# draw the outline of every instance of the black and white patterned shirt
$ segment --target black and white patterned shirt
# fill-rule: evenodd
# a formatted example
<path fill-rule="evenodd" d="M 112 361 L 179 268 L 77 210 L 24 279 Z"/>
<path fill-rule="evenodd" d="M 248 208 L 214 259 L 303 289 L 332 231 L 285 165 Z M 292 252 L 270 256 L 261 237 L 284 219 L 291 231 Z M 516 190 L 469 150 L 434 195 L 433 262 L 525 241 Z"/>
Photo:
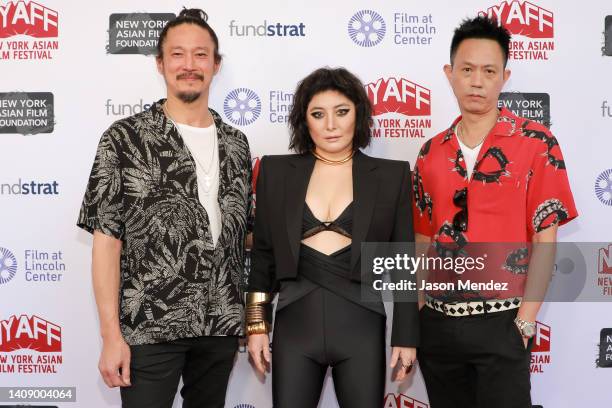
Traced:
<path fill-rule="evenodd" d="M 245 238 L 251 201 L 251 162 L 248 141 L 242 132 L 224 123 L 217 112 L 210 110 L 217 129 L 219 151 L 220 181 L 218 198 L 222 216 L 222 229 L 217 245 L 213 247 L 206 211 L 199 201 L 195 165 L 192 156 L 172 123 L 164 114 L 161 99 L 148 110 L 116 122 L 104 133 L 100 141 L 80 212 L 77 225 L 92 233 L 96 230 L 122 240 L 120 298 L 120 322 L 123 335 L 129 345 L 148 344 L 199 336 L 242 335 L 244 314 L 242 298 L 245 266 Z"/>

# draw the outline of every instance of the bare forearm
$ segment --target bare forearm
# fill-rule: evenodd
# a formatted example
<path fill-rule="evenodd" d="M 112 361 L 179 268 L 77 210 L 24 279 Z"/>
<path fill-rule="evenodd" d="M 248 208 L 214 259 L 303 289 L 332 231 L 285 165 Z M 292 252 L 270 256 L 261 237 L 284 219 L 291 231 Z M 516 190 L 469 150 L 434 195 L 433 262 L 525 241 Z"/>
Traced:
<path fill-rule="evenodd" d="M 119 297 L 120 267 L 121 241 L 103 234 L 97 231 L 94 234 L 92 257 L 92 276 L 93 286 L 97 307 L 100 323 L 100 330 L 102 338 L 117 338 L 121 336 L 119 321 Z"/>
<path fill-rule="evenodd" d="M 549 285 L 553 270 L 556 250 L 556 237 L 557 227 L 554 226 L 535 235 L 533 241 L 532 251 L 528 268 L 528 272 L 523 301 L 518 312 L 518 317 L 527 321 L 535 321 Z"/>

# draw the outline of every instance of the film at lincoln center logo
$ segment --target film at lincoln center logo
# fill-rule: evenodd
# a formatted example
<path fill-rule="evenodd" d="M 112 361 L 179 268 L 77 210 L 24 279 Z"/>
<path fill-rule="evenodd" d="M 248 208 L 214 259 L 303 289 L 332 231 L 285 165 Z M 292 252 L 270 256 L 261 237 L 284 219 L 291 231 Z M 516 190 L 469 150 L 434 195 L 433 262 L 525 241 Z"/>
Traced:
<path fill-rule="evenodd" d="M 356 44 L 362 47 L 372 47 L 377 45 L 382 41 L 385 36 L 386 30 L 386 25 L 384 20 L 380 14 L 372 10 L 361 10 L 352 16 L 348 23 L 348 33 L 352 41 Z"/>
<path fill-rule="evenodd" d="M 607 169 L 600 174 L 596 179 L 595 184 L 595 191 L 596 195 L 600 202 L 608 206 L 612 206 L 612 169 Z"/>
<path fill-rule="evenodd" d="M 235 125 L 242 126 L 250 125 L 258 119 L 261 113 L 262 107 L 261 99 L 259 97 L 253 90 L 246 88 L 238 88 L 229 92 L 224 101 L 223 107 L 226 118 Z"/>
<path fill-rule="evenodd" d="M 0 247 L 0 285 L 9 282 L 15 275 L 17 271 L 17 261 L 14 255 L 7 249 Z"/>

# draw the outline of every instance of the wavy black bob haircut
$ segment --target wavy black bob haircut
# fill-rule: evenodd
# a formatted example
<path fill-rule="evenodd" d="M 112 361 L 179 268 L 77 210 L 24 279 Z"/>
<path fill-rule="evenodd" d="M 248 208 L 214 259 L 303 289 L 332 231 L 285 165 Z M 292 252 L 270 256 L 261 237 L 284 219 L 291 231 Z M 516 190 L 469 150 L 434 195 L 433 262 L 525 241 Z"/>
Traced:
<path fill-rule="evenodd" d="M 222 57 L 219 51 L 219 41 L 215 32 L 207 22 L 208 18 L 207 13 L 200 9 L 193 8 L 191 9 L 183 8 L 177 17 L 167 22 L 160 34 L 157 45 L 157 58 L 160 59 L 163 57 L 163 43 L 167 36 L 168 30 L 182 24 L 194 24 L 208 31 L 215 45 L 214 54 L 215 63 L 220 64 Z"/>
<path fill-rule="evenodd" d="M 316 94 L 326 91 L 337 91 L 345 96 L 355 104 L 355 132 L 353 140 L 353 149 L 365 148 L 370 144 L 371 138 L 372 112 L 372 106 L 362 83 L 356 76 L 344 68 L 334 68 L 324 67 L 316 70 L 310 74 L 299 83 L 294 95 L 293 104 L 289 117 L 289 125 L 291 133 L 289 148 L 298 153 L 305 153 L 314 150 L 314 144 L 310 136 L 307 124 L 307 109 L 310 102 Z"/>

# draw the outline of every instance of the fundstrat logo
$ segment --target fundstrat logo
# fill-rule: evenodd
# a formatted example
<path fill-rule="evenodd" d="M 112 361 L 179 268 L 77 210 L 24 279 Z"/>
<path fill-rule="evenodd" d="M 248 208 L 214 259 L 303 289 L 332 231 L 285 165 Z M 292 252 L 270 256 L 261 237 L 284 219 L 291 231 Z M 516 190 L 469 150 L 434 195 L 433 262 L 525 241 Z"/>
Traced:
<path fill-rule="evenodd" d="M 58 12 L 33 1 L 21 1 L 11 1 L 0 6 L 0 39 L 6 39 L 20 35 L 39 39 L 58 38 Z M 5 40 L 0 42 L 0 59 L 8 60 L 13 59 L 17 60 L 28 59 L 53 59 L 52 51 L 58 49 L 58 40 Z"/>
<path fill-rule="evenodd" d="M 513 36 L 519 36 L 523 39 L 513 40 L 510 45 L 509 59 L 520 60 L 548 60 L 550 56 L 550 52 L 554 50 L 554 13 L 528 1 L 520 0 L 513 0 L 511 1 L 504 1 L 498 4 L 490 7 L 485 11 L 480 11 L 479 15 L 486 16 L 496 20 L 499 24 L 504 26 Z"/>
<path fill-rule="evenodd" d="M 372 130 L 373 137 L 396 138 L 425 138 L 424 129 L 431 129 L 431 118 L 423 118 L 431 116 L 431 90 L 404 78 L 389 77 L 391 78 L 381 78 L 365 85 L 366 92 L 373 105 L 374 126 Z"/>

